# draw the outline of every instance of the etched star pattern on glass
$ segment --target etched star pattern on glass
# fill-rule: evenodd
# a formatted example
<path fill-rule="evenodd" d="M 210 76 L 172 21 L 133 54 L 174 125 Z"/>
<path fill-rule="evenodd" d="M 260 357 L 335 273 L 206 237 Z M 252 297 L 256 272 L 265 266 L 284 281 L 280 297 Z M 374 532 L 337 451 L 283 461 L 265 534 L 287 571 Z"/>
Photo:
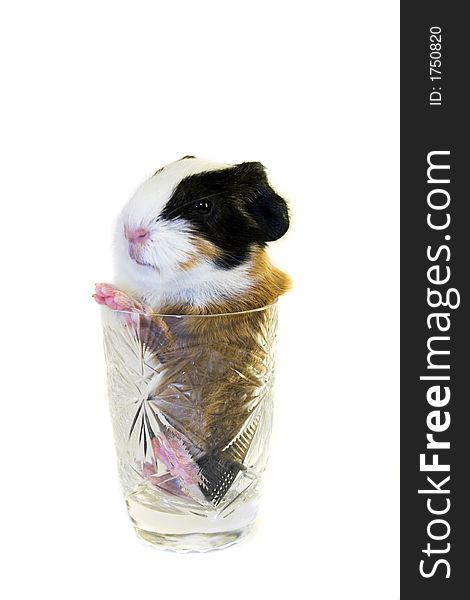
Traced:
<path fill-rule="evenodd" d="M 119 474 L 130 517 L 138 535 L 151 544 L 181 551 L 203 551 L 232 544 L 245 536 L 251 529 L 256 516 L 262 473 L 266 465 L 273 410 L 274 349 L 277 325 L 277 305 L 273 305 L 252 311 L 214 315 L 145 315 L 102 309 L 109 401 L 116 445 Z"/>

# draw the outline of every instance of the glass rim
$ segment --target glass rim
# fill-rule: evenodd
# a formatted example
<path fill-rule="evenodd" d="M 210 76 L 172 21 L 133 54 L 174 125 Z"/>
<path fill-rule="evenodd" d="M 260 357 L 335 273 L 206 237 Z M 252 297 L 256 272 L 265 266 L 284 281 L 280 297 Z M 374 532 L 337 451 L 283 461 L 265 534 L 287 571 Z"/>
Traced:
<path fill-rule="evenodd" d="M 277 298 L 273 303 L 256 308 L 241 311 L 205 314 L 201 313 L 195 313 L 187 314 L 181 313 L 177 314 L 152 312 L 145 312 L 126 310 L 115 310 L 111 309 L 112 313 L 129 314 L 136 314 L 149 317 L 174 318 L 203 318 L 224 317 L 250 314 L 267 310 L 274 307 L 278 304 Z M 107 306 L 103 306 L 102 310 L 109 309 Z"/>

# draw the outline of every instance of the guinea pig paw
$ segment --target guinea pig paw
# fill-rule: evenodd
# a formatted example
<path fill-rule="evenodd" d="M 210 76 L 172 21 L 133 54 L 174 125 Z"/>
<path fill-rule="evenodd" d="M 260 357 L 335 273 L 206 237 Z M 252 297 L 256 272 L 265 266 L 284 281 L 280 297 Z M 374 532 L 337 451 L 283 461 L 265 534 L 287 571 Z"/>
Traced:
<path fill-rule="evenodd" d="M 141 303 L 135 300 L 125 293 L 111 285 L 105 283 L 95 284 L 95 293 L 93 297 L 98 304 L 104 305 L 115 311 L 138 312 L 143 312 L 143 307 Z"/>

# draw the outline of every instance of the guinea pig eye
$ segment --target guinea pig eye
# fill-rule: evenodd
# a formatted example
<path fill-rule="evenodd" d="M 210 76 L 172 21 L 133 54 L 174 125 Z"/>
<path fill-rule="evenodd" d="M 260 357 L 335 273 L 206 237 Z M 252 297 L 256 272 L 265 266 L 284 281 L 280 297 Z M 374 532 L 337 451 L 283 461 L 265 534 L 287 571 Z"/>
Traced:
<path fill-rule="evenodd" d="M 194 207 L 199 214 L 207 214 L 211 211 L 212 207 L 212 203 L 206 200 L 199 200 L 201 201 L 197 201 L 194 205 Z"/>

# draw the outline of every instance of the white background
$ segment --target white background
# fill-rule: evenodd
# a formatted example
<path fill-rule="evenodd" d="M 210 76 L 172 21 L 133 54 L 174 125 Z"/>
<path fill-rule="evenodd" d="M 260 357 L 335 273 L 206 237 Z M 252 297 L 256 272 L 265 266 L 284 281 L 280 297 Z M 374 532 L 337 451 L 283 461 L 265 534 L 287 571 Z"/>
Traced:
<path fill-rule="evenodd" d="M 242 1 L 19 1 L 2 3 L 0 11 L 1 123 L 2 390 L 1 421 L 2 543 L 7 551 L 1 582 L 4 598 L 172 598 L 219 599 L 273 597 L 276 592 L 294 598 L 389 600 L 398 596 L 398 1 Z M 120 496 L 107 403 L 99 313 L 91 298 L 93 282 L 110 279 L 111 221 L 138 184 L 159 167 L 186 154 L 227 162 L 259 160 L 267 166 L 273 183 L 291 201 L 292 231 L 273 250 L 273 257 L 295 278 L 295 290 L 282 301 L 275 428 L 259 524 L 255 536 L 237 547 L 204 555 L 180 555 L 147 548 L 135 537 Z"/>

